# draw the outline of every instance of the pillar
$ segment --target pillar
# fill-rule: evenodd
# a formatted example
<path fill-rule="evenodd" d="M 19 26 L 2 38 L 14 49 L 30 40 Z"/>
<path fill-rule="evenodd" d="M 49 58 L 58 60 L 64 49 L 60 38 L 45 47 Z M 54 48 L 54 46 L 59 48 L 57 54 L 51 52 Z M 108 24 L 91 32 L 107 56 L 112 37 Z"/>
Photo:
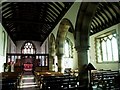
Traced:
<path fill-rule="evenodd" d="M 97 9 L 98 3 L 84 2 L 82 3 L 81 3 L 79 11 L 77 17 L 76 25 L 75 30 L 75 38 L 76 42 L 75 43 L 76 49 L 78 53 L 78 65 L 79 75 L 79 79 L 81 83 L 79 84 L 85 87 L 88 87 L 88 72 L 87 68 L 88 62 L 88 52 L 87 52 L 89 48 L 89 38 L 91 25 L 93 16 L 94 16 Z"/>
<path fill-rule="evenodd" d="M 87 88 L 88 86 L 88 72 L 87 68 L 88 60 L 88 52 L 87 54 L 88 47 L 84 48 L 86 47 L 83 48 L 79 47 L 75 48 L 77 49 L 78 55 L 78 66 L 79 76 L 78 77 L 80 81 L 80 85 L 81 85 Z M 83 39 L 83 41 L 84 41 L 84 40 Z"/>
<path fill-rule="evenodd" d="M 54 57 L 53 56 L 49 56 L 49 70 L 52 71 L 53 69 L 52 64 L 53 66 L 53 61 Z"/>
<path fill-rule="evenodd" d="M 62 72 L 62 60 L 63 54 L 57 54 L 58 60 L 58 71 L 61 72 Z"/>

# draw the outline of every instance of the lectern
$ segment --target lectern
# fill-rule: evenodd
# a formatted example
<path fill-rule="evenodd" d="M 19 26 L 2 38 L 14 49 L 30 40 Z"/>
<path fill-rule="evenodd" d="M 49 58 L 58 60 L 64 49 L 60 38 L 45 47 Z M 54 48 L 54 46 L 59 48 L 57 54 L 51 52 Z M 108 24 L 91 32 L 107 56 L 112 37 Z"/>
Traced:
<path fill-rule="evenodd" d="M 89 90 L 92 90 L 91 79 L 91 70 L 96 70 L 94 66 L 90 63 L 87 65 L 87 69 L 89 72 L 89 81 L 90 79 L 89 84 Z"/>

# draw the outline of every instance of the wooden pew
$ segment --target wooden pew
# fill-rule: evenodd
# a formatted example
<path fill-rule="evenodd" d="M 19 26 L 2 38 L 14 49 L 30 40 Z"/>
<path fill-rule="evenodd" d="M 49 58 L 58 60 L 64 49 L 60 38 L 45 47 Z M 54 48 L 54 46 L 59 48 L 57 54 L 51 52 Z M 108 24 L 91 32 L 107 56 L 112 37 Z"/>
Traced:
<path fill-rule="evenodd" d="M 116 88 L 115 85 L 115 79 L 119 74 L 119 72 L 117 71 L 99 71 L 91 74 L 93 75 L 91 76 L 92 78 L 92 83 L 93 85 L 97 85 L 98 88 L 101 88 L 107 90 L 115 89 Z"/>
<path fill-rule="evenodd" d="M 77 77 L 73 76 L 51 76 L 47 77 L 43 77 L 42 82 L 43 84 L 42 89 L 45 90 L 79 90 L 79 82 Z"/>
<path fill-rule="evenodd" d="M 41 77 L 45 77 L 54 76 L 63 76 L 63 73 L 59 72 L 47 71 L 49 70 L 45 71 L 35 71 L 34 73 L 36 82 L 40 87 L 41 85 Z"/>
<path fill-rule="evenodd" d="M 17 90 L 17 86 L 19 83 L 19 79 L 18 81 L 19 77 L 19 73 L 13 72 L 2 72 L 2 90 Z"/>

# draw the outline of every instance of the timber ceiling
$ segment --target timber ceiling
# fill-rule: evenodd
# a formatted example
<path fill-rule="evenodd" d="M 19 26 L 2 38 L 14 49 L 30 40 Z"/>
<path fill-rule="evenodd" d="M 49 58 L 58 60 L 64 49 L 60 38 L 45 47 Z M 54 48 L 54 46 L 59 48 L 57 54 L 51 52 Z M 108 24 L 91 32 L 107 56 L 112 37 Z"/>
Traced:
<path fill-rule="evenodd" d="M 99 3 L 99 4 L 97 8 L 96 12 L 92 20 L 91 28 L 90 33 L 92 35 L 103 30 L 112 26 L 116 24 L 120 23 L 120 2 L 103 2 Z"/>
<path fill-rule="evenodd" d="M 2 4 L 2 24 L 14 42 L 21 40 L 33 40 L 41 42 L 41 45 L 44 41 L 48 36 L 61 19 L 69 9 L 73 3 L 74 2 L 5 2 L 3 3 Z M 90 35 L 92 35 L 105 29 L 116 24 L 120 23 L 120 2 L 100 2 L 98 6 L 95 14 L 92 20 L 91 26 Z"/>
<path fill-rule="evenodd" d="M 74 2 L 3 2 L 2 5 L 2 24 L 14 42 L 21 40 L 32 40 L 41 42 L 41 44 L 42 44 L 54 28 L 62 18 L 69 9 L 73 3 Z"/>

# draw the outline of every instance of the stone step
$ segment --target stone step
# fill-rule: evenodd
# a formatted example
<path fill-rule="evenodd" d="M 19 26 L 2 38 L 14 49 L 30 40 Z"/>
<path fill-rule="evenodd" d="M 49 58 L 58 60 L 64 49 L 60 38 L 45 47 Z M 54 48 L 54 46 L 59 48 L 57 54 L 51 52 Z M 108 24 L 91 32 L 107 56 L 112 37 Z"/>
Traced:
<path fill-rule="evenodd" d="M 23 75 L 22 80 L 22 82 L 20 86 L 17 87 L 21 89 L 26 89 L 30 88 L 30 90 L 33 88 L 33 90 L 34 90 L 35 87 L 35 90 L 36 90 L 36 86 L 37 88 L 38 86 L 34 80 L 34 75 Z"/>

